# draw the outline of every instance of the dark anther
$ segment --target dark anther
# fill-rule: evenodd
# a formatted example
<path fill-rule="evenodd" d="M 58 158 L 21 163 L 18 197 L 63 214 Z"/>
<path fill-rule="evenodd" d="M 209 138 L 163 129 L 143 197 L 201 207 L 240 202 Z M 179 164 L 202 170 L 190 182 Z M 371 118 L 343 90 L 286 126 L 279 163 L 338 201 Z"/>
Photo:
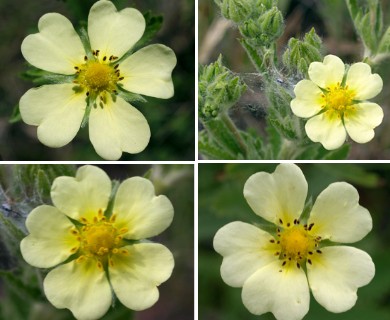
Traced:
<path fill-rule="evenodd" d="M 86 94 L 86 96 L 89 96 L 89 91 L 87 91 Z"/>
<path fill-rule="evenodd" d="M 101 50 L 96 50 L 96 56 L 98 56 L 100 51 Z"/>
<path fill-rule="evenodd" d="M 120 64 L 116 64 L 114 67 L 114 69 L 117 69 L 119 65 Z M 111 59 L 111 58 L 110 57 L 110 59 Z"/>
<path fill-rule="evenodd" d="M 74 68 L 74 69 L 78 70 L 79 69 L 76 65 Z"/>
<path fill-rule="evenodd" d="M 117 56 L 113 56 L 112 59 L 115 60 L 119 58 Z"/>
<path fill-rule="evenodd" d="M 309 232 L 311 230 L 314 225 L 314 223 L 311 223 L 308 228 Z"/>
<path fill-rule="evenodd" d="M 308 262 L 311 266 L 312 264 L 312 263 L 310 259 L 308 259 Z"/>
<path fill-rule="evenodd" d="M 281 253 L 277 252 L 276 251 L 275 256 L 277 256 Z"/>
<path fill-rule="evenodd" d="M 294 224 L 298 224 L 298 220 L 296 219 L 294 219 Z"/>
<path fill-rule="evenodd" d="M 277 244 L 280 244 L 280 241 L 277 241 Z"/>
<path fill-rule="evenodd" d="M 87 61 L 88 60 L 87 56 L 84 56 L 84 61 Z"/>
<path fill-rule="evenodd" d="M 314 253 L 310 251 L 308 253 L 311 255 Z"/>
<path fill-rule="evenodd" d="M 279 219 L 280 224 L 284 225 L 283 224 L 283 223 L 282 219 Z"/>
<path fill-rule="evenodd" d="M 290 225 L 290 223 L 287 223 L 287 227 L 291 226 Z"/>
<path fill-rule="evenodd" d="M 317 249 L 316 252 L 320 254 L 322 253 L 322 251 Z"/>
<path fill-rule="evenodd" d="M 286 261 L 284 261 L 282 265 L 283 266 L 285 266 L 286 265 Z"/>
<path fill-rule="evenodd" d="M 282 231 L 278 228 L 277 227 L 277 232 L 280 233 Z"/>
<path fill-rule="evenodd" d="M 106 61 L 107 57 L 105 55 L 103 58 L 103 61 Z"/>
<path fill-rule="evenodd" d="M 307 230 L 307 224 L 305 224 L 304 227 L 305 230 Z"/>
<path fill-rule="evenodd" d="M 94 49 L 92 52 L 94 56 L 96 55 L 96 51 Z"/>
<path fill-rule="evenodd" d="M 288 261 L 291 261 L 291 257 L 287 258 L 290 260 Z"/>
<path fill-rule="evenodd" d="M 276 241 L 273 239 L 271 239 L 270 242 L 273 243 Z"/>
<path fill-rule="evenodd" d="M 297 261 L 297 268 L 300 269 L 300 265 Z"/>
<path fill-rule="evenodd" d="M 113 57 L 112 54 L 109 58 L 109 61 L 111 61 Z"/>
<path fill-rule="evenodd" d="M 118 80 L 120 81 L 124 79 L 124 77 L 120 77 Z"/>

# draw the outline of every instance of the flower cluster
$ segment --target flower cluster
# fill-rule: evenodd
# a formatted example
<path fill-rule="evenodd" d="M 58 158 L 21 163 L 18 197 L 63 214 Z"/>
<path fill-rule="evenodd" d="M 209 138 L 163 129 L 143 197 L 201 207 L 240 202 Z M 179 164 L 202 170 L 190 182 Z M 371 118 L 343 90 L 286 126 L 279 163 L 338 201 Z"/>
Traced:
<path fill-rule="evenodd" d="M 312 141 L 321 143 L 326 149 L 331 150 L 340 147 L 345 141 L 348 133 L 352 140 L 359 143 L 366 143 L 374 137 L 374 129 L 382 122 L 383 112 L 380 106 L 367 100 L 373 98 L 381 92 L 383 85 L 381 77 L 377 74 L 372 74 L 370 66 L 362 62 L 352 64 L 346 74 L 346 68 L 341 59 L 333 55 L 327 55 L 322 62 L 312 62 L 309 67 L 308 72 L 310 80 L 304 79 L 297 84 L 294 90 L 296 98 L 291 101 L 292 112 L 299 117 L 310 118 L 305 125 L 305 129 L 308 136 Z"/>
<path fill-rule="evenodd" d="M 357 299 L 357 289 L 369 283 L 375 274 L 375 267 L 369 255 L 363 251 L 354 247 L 339 245 L 334 243 L 353 243 L 363 238 L 372 229 L 372 221 L 369 211 L 358 204 L 359 198 L 357 190 L 349 184 L 342 182 L 332 183 L 319 195 L 307 219 L 302 217 L 308 186 L 302 171 L 294 164 L 280 164 L 273 174 L 262 172 L 252 175 L 247 181 L 244 188 L 244 195 L 249 205 L 257 215 L 274 224 L 274 232 L 268 233 L 253 225 L 242 222 L 233 222 L 221 228 L 214 237 L 214 249 L 224 257 L 221 269 L 221 276 L 228 285 L 235 287 L 243 287 L 242 292 L 243 303 L 251 313 L 258 315 L 271 311 L 278 320 L 301 320 L 309 310 L 309 286 L 315 299 L 328 310 L 336 313 L 346 311 L 353 307 Z"/>
<path fill-rule="evenodd" d="M 143 310 L 150 307 L 158 300 L 159 294 L 157 286 L 169 279 L 174 266 L 174 260 L 171 252 L 165 246 L 142 239 L 157 235 L 163 231 L 171 224 L 173 217 L 173 206 L 166 196 L 155 196 L 154 188 L 151 182 L 141 177 L 133 177 L 122 182 L 117 190 L 111 210 L 107 210 L 111 192 L 111 181 L 104 171 L 94 166 L 85 166 L 78 169 L 76 177 L 59 177 L 54 180 L 50 195 L 55 206 L 45 205 L 35 208 L 27 217 L 26 226 L 30 234 L 22 240 L 20 247 L 24 259 L 31 265 L 41 268 L 55 268 L 48 273 L 43 284 L 47 299 L 57 308 L 69 308 L 77 319 L 98 319 L 106 313 L 112 302 L 112 291 L 125 306 L 134 310 Z"/>
<path fill-rule="evenodd" d="M 127 54 L 142 36 L 145 29 L 145 19 L 137 9 L 127 8 L 118 12 L 111 1 L 100 0 L 91 7 L 88 19 L 88 33 L 90 48 L 86 49 L 71 23 L 66 17 L 56 13 L 49 13 L 42 16 L 38 23 L 39 33 L 27 36 L 22 43 L 22 54 L 29 63 L 43 70 L 62 75 L 73 75 L 73 82 L 45 85 L 27 91 L 20 100 L 20 110 L 23 121 L 30 125 L 38 126 L 38 139 L 44 144 L 50 147 L 61 147 L 69 143 L 76 135 L 84 118 L 89 116 L 89 131 L 90 139 L 97 153 L 102 157 L 109 160 L 118 160 L 123 152 L 138 153 L 145 149 L 150 139 L 150 129 L 144 116 L 121 97 L 120 92 L 128 92 L 166 99 L 172 97 L 174 92 L 171 76 L 176 60 L 174 52 L 169 48 L 160 44 L 149 45 L 128 56 Z"/>

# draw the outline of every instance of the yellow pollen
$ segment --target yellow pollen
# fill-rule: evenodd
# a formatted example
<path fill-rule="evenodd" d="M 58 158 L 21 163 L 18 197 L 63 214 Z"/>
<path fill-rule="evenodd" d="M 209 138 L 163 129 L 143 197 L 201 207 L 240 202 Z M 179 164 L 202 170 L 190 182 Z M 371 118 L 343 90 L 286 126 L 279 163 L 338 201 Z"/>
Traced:
<path fill-rule="evenodd" d="M 77 92 L 84 92 L 89 99 L 93 102 L 95 102 L 94 107 L 98 105 L 102 107 L 106 104 L 106 93 L 113 95 L 118 95 L 118 88 L 117 83 L 125 78 L 120 74 L 119 63 L 113 64 L 117 57 L 110 56 L 108 60 L 106 55 L 102 60 L 99 57 L 99 50 L 93 51 L 93 52 L 94 58 L 89 60 L 87 56 L 84 57 L 84 63 L 74 67 L 76 74 L 75 80 L 73 82 L 78 85 L 73 88 Z"/>
<path fill-rule="evenodd" d="M 293 260 L 300 260 L 306 258 L 307 254 L 315 248 L 316 242 L 314 238 L 310 236 L 303 226 L 297 225 L 283 231 L 280 236 L 280 241 L 281 251 L 283 258 L 289 258 Z"/>
<path fill-rule="evenodd" d="M 327 88 L 328 92 L 324 94 L 323 101 L 324 105 L 330 109 L 335 111 L 342 112 L 346 111 L 353 104 L 353 100 L 355 93 L 347 87 L 343 87 L 338 84 L 337 86 Z"/>
<path fill-rule="evenodd" d="M 107 89 L 109 85 L 111 78 L 112 69 L 108 65 L 102 64 L 98 62 L 91 62 L 88 66 L 85 72 L 85 80 L 88 86 L 89 87 L 96 91 L 99 91 Z"/>
<path fill-rule="evenodd" d="M 87 229 L 84 233 L 84 239 L 85 243 L 84 248 L 88 250 L 90 253 L 102 255 L 106 253 L 114 247 L 115 237 L 115 230 L 112 226 L 103 224 L 101 225 L 93 226 Z"/>

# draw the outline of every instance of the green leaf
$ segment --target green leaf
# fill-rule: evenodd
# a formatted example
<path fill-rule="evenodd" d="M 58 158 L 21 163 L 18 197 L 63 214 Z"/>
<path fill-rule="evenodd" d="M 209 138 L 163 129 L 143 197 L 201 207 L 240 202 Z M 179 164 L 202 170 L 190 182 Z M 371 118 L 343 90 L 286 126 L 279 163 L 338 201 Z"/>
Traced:
<path fill-rule="evenodd" d="M 348 155 L 349 155 L 350 145 L 348 144 L 344 144 L 343 146 L 335 150 L 330 150 L 330 151 L 323 148 L 321 148 L 321 150 L 319 153 L 319 158 L 317 159 L 332 160 L 342 160 L 347 159 Z"/>
<path fill-rule="evenodd" d="M 390 53 L 390 28 L 389 26 L 383 35 L 378 48 L 378 53 Z"/>
<path fill-rule="evenodd" d="M 236 159 L 236 154 L 230 150 L 224 147 L 223 142 L 222 145 L 216 140 L 212 138 L 208 135 L 208 131 L 203 130 L 199 134 L 199 139 L 198 143 L 199 153 L 205 156 L 209 159 L 216 160 L 222 160 L 220 159 L 228 160 L 232 160 Z"/>

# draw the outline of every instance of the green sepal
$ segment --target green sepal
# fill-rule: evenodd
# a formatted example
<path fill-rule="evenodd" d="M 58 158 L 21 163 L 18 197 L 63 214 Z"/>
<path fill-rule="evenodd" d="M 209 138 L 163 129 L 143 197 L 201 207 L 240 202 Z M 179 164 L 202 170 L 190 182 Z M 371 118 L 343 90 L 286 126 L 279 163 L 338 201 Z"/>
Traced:
<path fill-rule="evenodd" d="M 125 90 L 120 86 L 118 86 L 118 95 L 126 101 L 130 103 L 135 102 L 147 102 L 147 101 L 142 95 L 130 92 L 126 90 Z"/>
<path fill-rule="evenodd" d="M 16 123 L 22 120 L 22 119 L 19 107 L 19 103 L 14 106 L 14 107 L 11 115 L 8 121 L 12 124 L 12 123 Z"/>
<path fill-rule="evenodd" d="M 72 83 L 76 76 L 72 75 L 66 75 L 58 74 L 43 70 L 40 69 L 28 64 L 28 67 L 26 71 L 21 74 L 22 79 L 24 79 L 28 81 L 32 81 L 34 84 L 39 86 L 49 84 L 51 84 Z"/>

